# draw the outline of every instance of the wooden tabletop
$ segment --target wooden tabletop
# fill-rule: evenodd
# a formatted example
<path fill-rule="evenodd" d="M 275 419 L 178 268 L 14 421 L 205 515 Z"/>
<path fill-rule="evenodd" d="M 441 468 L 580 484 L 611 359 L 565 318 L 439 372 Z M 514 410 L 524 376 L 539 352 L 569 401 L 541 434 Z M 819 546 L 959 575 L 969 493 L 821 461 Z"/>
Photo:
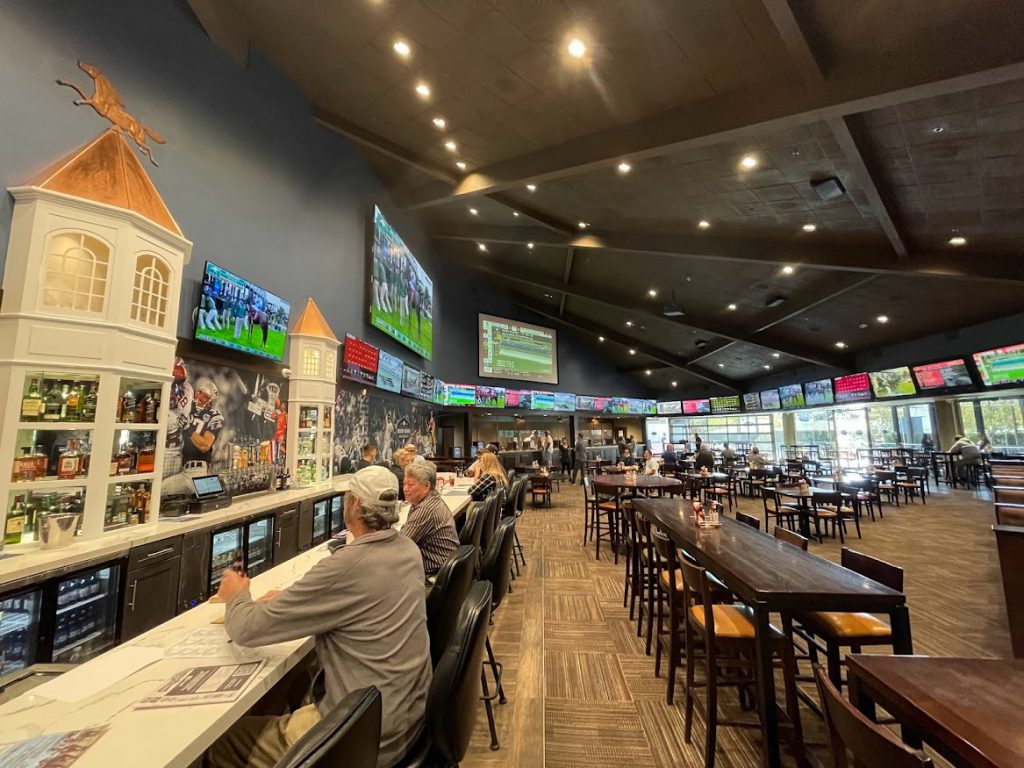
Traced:
<path fill-rule="evenodd" d="M 854 654 L 848 657 L 849 673 L 859 691 L 881 705 L 903 723 L 914 727 L 923 740 L 956 765 L 1007 768 L 1024 766 L 1024 709 L 1021 705 L 1021 697 L 1024 692 L 1024 660 L 943 658 Z"/>
<path fill-rule="evenodd" d="M 592 478 L 591 482 L 595 487 L 603 489 L 642 488 L 663 488 L 680 485 L 680 480 L 659 475 L 636 475 L 632 477 L 622 474 L 620 475 L 600 475 Z"/>
<path fill-rule="evenodd" d="M 803 551 L 723 515 L 721 528 L 700 529 L 693 520 L 692 506 L 687 500 L 667 499 L 638 499 L 633 506 L 653 521 L 704 567 L 716 575 L 746 603 L 765 603 L 772 610 L 814 610 L 887 612 L 906 603 L 904 595 L 832 562 Z"/>
<path fill-rule="evenodd" d="M 835 491 L 812 487 L 805 488 L 780 486 L 776 485 L 775 490 L 780 496 L 784 496 L 788 498 L 807 499 L 815 496 L 828 495 L 835 493 Z M 842 494 L 848 497 L 850 494 Z"/>

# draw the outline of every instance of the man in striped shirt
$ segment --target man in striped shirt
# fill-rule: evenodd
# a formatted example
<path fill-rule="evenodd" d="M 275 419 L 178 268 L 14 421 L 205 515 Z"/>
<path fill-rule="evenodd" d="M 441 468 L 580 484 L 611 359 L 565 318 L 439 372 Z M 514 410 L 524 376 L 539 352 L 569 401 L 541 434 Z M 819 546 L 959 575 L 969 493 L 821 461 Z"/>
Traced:
<path fill-rule="evenodd" d="M 436 489 L 436 466 L 433 462 L 421 461 L 412 463 L 406 468 L 403 481 L 405 500 L 411 504 L 411 509 L 401 532 L 417 544 L 422 554 L 425 575 L 431 578 L 461 545 L 451 512 Z"/>

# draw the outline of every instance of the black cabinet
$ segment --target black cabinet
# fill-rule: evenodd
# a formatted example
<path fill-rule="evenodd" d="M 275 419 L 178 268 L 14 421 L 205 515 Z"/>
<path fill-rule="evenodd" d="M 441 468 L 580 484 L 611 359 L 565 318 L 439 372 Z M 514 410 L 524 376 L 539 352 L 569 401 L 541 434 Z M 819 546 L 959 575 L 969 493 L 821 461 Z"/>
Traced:
<path fill-rule="evenodd" d="M 177 613 L 177 599 L 180 578 L 182 537 L 175 537 L 139 547 L 133 548 L 129 556 L 125 587 L 120 640 L 124 642 L 172 618 Z"/>
<path fill-rule="evenodd" d="M 275 525 L 274 562 L 279 564 L 297 555 L 299 551 L 299 532 L 300 512 L 299 507 L 287 507 L 277 511 L 275 515 Z M 311 533 L 311 520 L 310 522 L 310 535 Z"/>
<path fill-rule="evenodd" d="M 208 529 L 188 533 L 183 536 L 179 586 L 177 590 L 177 612 L 184 612 L 206 601 L 210 595 L 208 591 L 212 536 Z"/>

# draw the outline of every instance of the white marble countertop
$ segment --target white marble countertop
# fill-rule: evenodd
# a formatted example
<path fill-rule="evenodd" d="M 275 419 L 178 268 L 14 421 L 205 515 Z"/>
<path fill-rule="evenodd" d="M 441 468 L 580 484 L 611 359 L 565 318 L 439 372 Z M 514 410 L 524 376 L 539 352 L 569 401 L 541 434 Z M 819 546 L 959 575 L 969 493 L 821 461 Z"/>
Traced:
<path fill-rule="evenodd" d="M 111 728 L 75 762 L 75 768 L 104 768 L 134 763 L 152 768 L 187 768 L 225 731 L 246 712 L 312 649 L 312 639 L 308 639 L 252 649 L 226 643 L 221 654 L 189 658 L 163 658 L 80 702 L 70 703 L 47 698 L 28 692 L 0 707 L 0 746 L 47 734 L 106 724 Z M 140 699 L 153 694 L 172 676 L 191 667 L 222 663 L 227 664 L 262 658 L 266 664 L 234 703 L 142 710 L 132 708 Z M 134 646 L 168 649 L 197 630 L 210 627 L 213 620 L 224 616 L 225 606 L 208 602 L 180 615 L 106 653 L 116 655 L 118 648 Z M 252 579 L 251 592 L 256 597 L 270 590 L 287 588 L 329 553 L 326 542 Z M 447 495 L 443 498 L 454 516 L 470 503 L 467 495 Z"/>
<path fill-rule="evenodd" d="M 0 591 L 10 582 L 32 577 L 50 571 L 73 567 L 96 560 L 117 558 L 126 554 L 131 548 L 201 529 L 217 527 L 245 517 L 327 494 L 348 491 L 348 477 L 341 477 L 328 484 L 293 489 L 240 499 L 226 508 L 198 515 L 179 518 L 161 518 L 153 525 L 135 526 L 91 540 L 77 541 L 66 547 L 54 550 L 45 550 L 37 543 L 4 548 L 3 555 L 0 559 Z"/>

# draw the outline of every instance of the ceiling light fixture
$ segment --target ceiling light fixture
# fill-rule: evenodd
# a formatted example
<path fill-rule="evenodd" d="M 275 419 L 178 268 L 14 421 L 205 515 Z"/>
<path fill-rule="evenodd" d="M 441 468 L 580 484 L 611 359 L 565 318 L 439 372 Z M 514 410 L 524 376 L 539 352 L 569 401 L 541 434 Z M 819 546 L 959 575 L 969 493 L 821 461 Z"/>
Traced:
<path fill-rule="evenodd" d="M 773 352 L 772 355 L 772 357 L 777 359 L 781 356 L 779 352 Z"/>
<path fill-rule="evenodd" d="M 586 53 L 586 46 L 579 38 L 574 38 L 568 43 L 567 48 L 568 52 L 573 58 L 581 59 Z"/>
<path fill-rule="evenodd" d="M 476 208 L 471 207 L 467 209 L 469 213 L 474 216 L 477 216 L 479 212 Z"/>
<path fill-rule="evenodd" d="M 411 54 L 411 47 L 406 41 L 399 39 L 394 42 L 393 49 L 399 56 L 406 58 Z"/>
<path fill-rule="evenodd" d="M 652 298 L 657 296 L 657 290 L 652 288 L 648 290 L 648 296 L 652 297 Z"/>
<path fill-rule="evenodd" d="M 802 226 L 803 232 L 814 232 L 817 228 L 815 224 L 811 223 L 807 223 Z"/>
<path fill-rule="evenodd" d="M 621 161 L 617 166 L 617 170 L 619 174 L 624 175 L 629 173 L 632 169 L 631 164 L 625 161 Z"/>
<path fill-rule="evenodd" d="M 588 228 L 589 224 L 587 222 L 583 221 L 579 221 L 578 223 L 578 227 L 580 230 L 584 230 Z"/>
<path fill-rule="evenodd" d="M 677 387 L 678 383 L 677 381 L 672 381 L 671 384 L 672 387 Z"/>
<path fill-rule="evenodd" d="M 635 355 L 636 353 L 636 349 L 632 348 L 629 349 L 629 354 L 631 355 Z"/>
<path fill-rule="evenodd" d="M 452 152 L 457 151 L 457 143 L 453 140 L 449 140 L 444 143 L 445 148 Z"/>
<path fill-rule="evenodd" d="M 517 211 L 512 211 L 512 215 L 517 218 L 520 217 L 520 213 Z"/>
<path fill-rule="evenodd" d="M 734 303 L 730 303 L 727 307 L 728 310 L 733 311 L 737 310 L 737 305 Z"/>
<path fill-rule="evenodd" d="M 965 237 L 959 235 L 955 235 L 950 238 L 948 242 L 952 246 L 957 247 L 965 245 L 967 241 Z"/>
<path fill-rule="evenodd" d="M 870 326 L 866 323 L 861 322 L 863 323 L 858 324 L 858 328 L 862 330 L 866 329 Z"/>
<path fill-rule="evenodd" d="M 771 369 L 771 365 L 769 364 L 764 364 L 763 367 L 764 369 L 769 370 Z"/>
<path fill-rule="evenodd" d="M 945 127 L 940 125 L 932 128 L 931 129 L 931 133 L 936 135 L 940 134 L 944 132 L 945 128 Z"/>
<path fill-rule="evenodd" d="M 487 248 L 486 244 L 482 243 L 477 243 L 478 250 L 481 252 L 487 252 Z"/>
<path fill-rule="evenodd" d="M 645 371 L 645 375 L 650 376 L 652 373 L 651 369 L 646 369 Z"/>
<path fill-rule="evenodd" d="M 432 120 L 434 126 L 440 130 L 444 130 L 446 128 L 447 124 L 446 120 L 442 117 L 438 116 Z"/>
<path fill-rule="evenodd" d="M 527 244 L 527 248 L 531 251 L 534 247 L 534 243 L 532 242 L 528 242 Z"/>
<path fill-rule="evenodd" d="M 835 341 L 835 346 L 840 349 L 845 349 L 847 345 L 844 341 L 837 341 L 836 343 Z"/>
<path fill-rule="evenodd" d="M 758 164 L 758 160 L 755 156 L 751 155 L 747 155 L 742 158 L 740 162 L 740 166 L 744 169 L 749 170 L 756 168 Z"/>
<path fill-rule="evenodd" d="M 703 229 L 708 229 L 711 225 L 709 221 L 703 219 L 698 222 L 698 228 Z"/>
<path fill-rule="evenodd" d="M 793 274 L 794 270 L 793 266 L 787 265 L 782 268 L 782 273 L 788 275 Z"/>
<path fill-rule="evenodd" d="M 878 323 L 883 324 L 887 324 L 889 321 L 889 317 L 886 315 L 879 315 L 876 319 Z"/>
<path fill-rule="evenodd" d="M 628 327 L 633 327 L 634 323 L 632 320 L 627 320 L 626 322 L 625 320 L 625 325 Z"/>
<path fill-rule="evenodd" d="M 465 162 L 461 161 L 456 161 L 455 165 L 459 170 L 464 171 L 466 170 L 467 166 Z"/>
<path fill-rule="evenodd" d="M 605 337 L 603 336 L 598 336 L 598 340 L 603 343 L 605 341 Z"/>
<path fill-rule="evenodd" d="M 723 363 L 718 363 L 718 367 L 723 368 L 725 367 L 725 364 Z"/>
<path fill-rule="evenodd" d="M 532 193 L 536 191 L 537 187 L 534 183 L 529 183 L 525 185 L 528 192 Z"/>
<path fill-rule="evenodd" d="M 419 82 L 415 87 L 415 91 L 420 97 L 425 99 L 430 97 L 431 93 L 431 90 L 427 84 L 423 82 Z"/>

